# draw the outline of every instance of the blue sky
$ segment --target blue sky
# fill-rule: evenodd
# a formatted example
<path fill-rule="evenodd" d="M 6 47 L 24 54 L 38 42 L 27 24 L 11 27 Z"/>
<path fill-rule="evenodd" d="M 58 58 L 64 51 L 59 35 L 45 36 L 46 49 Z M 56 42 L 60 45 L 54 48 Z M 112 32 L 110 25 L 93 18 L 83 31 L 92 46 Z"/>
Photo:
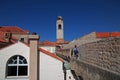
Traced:
<path fill-rule="evenodd" d="M 0 0 L 0 26 L 18 26 L 26 30 L 30 30 L 31 34 L 33 32 L 37 32 L 40 36 L 41 37 L 40 40 L 43 41 L 43 40 L 56 41 L 56 19 L 59 15 L 63 17 L 64 23 L 64 38 L 66 41 L 70 41 L 77 38 L 94 31 L 99 32 L 107 32 L 120 31 L 120 0 Z"/>

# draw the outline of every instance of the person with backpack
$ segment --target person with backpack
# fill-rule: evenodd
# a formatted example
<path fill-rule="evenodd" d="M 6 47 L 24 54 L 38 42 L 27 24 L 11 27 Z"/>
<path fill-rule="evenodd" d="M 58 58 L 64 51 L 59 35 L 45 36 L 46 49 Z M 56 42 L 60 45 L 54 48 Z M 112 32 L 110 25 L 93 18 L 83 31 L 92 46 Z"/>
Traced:
<path fill-rule="evenodd" d="M 75 47 L 73 49 L 74 56 L 77 60 L 78 56 L 79 51 L 78 53 L 77 45 L 75 45 Z"/>

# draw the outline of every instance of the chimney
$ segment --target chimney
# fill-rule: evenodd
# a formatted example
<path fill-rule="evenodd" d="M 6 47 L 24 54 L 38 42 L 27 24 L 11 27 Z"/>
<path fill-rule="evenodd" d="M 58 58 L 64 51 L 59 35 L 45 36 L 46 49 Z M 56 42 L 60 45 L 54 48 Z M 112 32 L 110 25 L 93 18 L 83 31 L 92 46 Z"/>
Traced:
<path fill-rule="evenodd" d="M 38 59 L 39 61 L 38 56 L 38 44 L 39 36 L 35 34 L 31 34 L 33 35 L 29 35 L 30 51 L 30 62 L 29 66 L 30 64 L 29 71 L 30 74 L 29 75 L 30 80 L 38 80 L 39 77 L 38 76 L 39 71 L 38 73 L 39 69 L 38 71 L 39 68 Z"/>
<path fill-rule="evenodd" d="M 10 32 L 5 32 L 4 37 L 5 40 L 9 43 L 12 38 L 12 33 Z"/>

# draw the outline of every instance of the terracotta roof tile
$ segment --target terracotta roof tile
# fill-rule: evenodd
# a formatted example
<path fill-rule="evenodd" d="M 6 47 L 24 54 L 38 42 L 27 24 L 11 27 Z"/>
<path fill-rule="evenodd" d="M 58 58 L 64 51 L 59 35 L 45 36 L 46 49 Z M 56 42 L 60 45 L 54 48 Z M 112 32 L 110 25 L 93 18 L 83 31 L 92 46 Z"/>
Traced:
<path fill-rule="evenodd" d="M 16 26 L 0 26 L 0 31 L 6 32 L 19 33 L 25 33 L 23 34 L 28 33 L 30 32 L 28 31 L 22 30 L 22 29 Z"/>
<path fill-rule="evenodd" d="M 39 51 L 43 52 L 43 53 L 56 59 L 62 62 L 63 62 L 63 59 L 62 59 L 54 54 L 55 53 L 52 53 L 41 48 L 39 48 Z M 22 42 L 23 43 L 27 46 L 30 47 L 30 45 L 26 43 Z"/>
<path fill-rule="evenodd" d="M 39 48 L 39 52 L 40 51 L 56 59 L 62 62 L 64 61 L 59 57 L 52 53 L 45 50 L 41 48 Z"/>
<path fill-rule="evenodd" d="M 16 42 L 12 42 L 10 43 L 0 43 L 0 49 L 6 48 L 7 47 L 15 43 Z"/>
<path fill-rule="evenodd" d="M 96 32 L 96 36 L 97 38 L 101 38 L 114 37 L 120 37 L 120 32 L 111 32 L 113 33 L 107 32 Z"/>
<path fill-rule="evenodd" d="M 40 42 L 39 45 L 42 46 L 57 46 L 56 42 L 43 41 L 44 42 Z"/>
<path fill-rule="evenodd" d="M 10 43 L 9 41 L 8 43 L 4 38 L 4 32 L 0 31 L 0 49 L 4 48 L 11 45 L 12 44 L 16 43 L 15 39 L 11 39 Z"/>
<path fill-rule="evenodd" d="M 99 38 L 105 38 L 110 37 L 110 33 L 108 32 L 96 32 L 96 37 Z"/>
<path fill-rule="evenodd" d="M 113 37 L 120 37 L 120 32 L 112 32 L 111 35 Z"/>

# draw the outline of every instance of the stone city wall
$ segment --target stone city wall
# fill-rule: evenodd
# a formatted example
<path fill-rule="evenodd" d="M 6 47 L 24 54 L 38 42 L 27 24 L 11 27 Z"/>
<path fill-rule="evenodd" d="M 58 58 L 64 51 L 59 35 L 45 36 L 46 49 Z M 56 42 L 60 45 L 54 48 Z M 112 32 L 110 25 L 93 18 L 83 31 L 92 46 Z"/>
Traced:
<path fill-rule="evenodd" d="M 120 38 L 109 38 L 95 42 L 90 43 L 82 45 L 78 47 L 79 51 L 79 60 L 81 60 L 97 66 L 103 68 L 107 70 L 113 71 L 120 74 Z"/>
<path fill-rule="evenodd" d="M 76 59 L 72 56 L 71 55 L 71 49 L 66 49 L 59 52 L 59 55 L 63 55 L 61 56 L 67 59 L 69 57 L 71 58 L 67 60 L 70 60 L 71 68 L 75 73 L 77 77 L 77 79 L 75 80 L 120 80 L 120 37 L 116 37 L 112 38 L 112 37 L 110 38 L 104 38 L 101 40 L 97 41 L 84 44 L 78 46 L 79 54 L 78 53 L 78 58 Z"/>
<path fill-rule="evenodd" d="M 76 80 L 120 80 L 120 75 L 110 71 L 108 71 L 104 69 L 102 69 L 94 65 L 92 65 L 83 61 L 73 59 L 72 58 L 70 62 L 71 66 L 71 70 L 75 72 L 73 73 L 77 76 L 75 76 Z"/>

